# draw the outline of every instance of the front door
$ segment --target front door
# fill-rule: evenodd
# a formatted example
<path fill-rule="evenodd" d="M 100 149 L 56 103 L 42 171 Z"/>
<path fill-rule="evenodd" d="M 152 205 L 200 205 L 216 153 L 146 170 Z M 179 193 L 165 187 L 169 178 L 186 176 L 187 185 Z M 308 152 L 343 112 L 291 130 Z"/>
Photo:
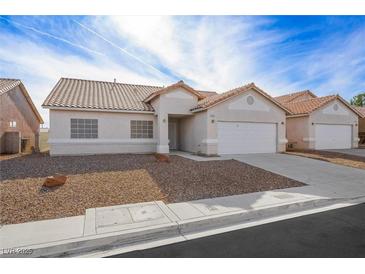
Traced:
<path fill-rule="evenodd" d="M 168 129 L 169 147 L 170 150 L 176 150 L 177 148 L 177 129 L 176 122 L 169 122 Z"/>

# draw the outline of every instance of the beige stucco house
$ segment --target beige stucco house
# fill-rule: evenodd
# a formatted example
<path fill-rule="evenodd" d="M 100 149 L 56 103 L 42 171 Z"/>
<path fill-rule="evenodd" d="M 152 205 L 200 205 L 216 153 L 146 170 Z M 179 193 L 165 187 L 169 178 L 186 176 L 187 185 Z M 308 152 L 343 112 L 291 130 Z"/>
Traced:
<path fill-rule="evenodd" d="M 181 81 L 168 87 L 125 84 L 115 82 L 107 82 L 61 78 L 44 102 L 43 107 L 50 109 L 50 119 L 49 142 L 51 155 L 89 154 L 110 153 L 148 153 L 152 152 L 167 153 L 172 150 L 180 150 L 198 154 L 211 155 L 278 152 L 284 151 L 287 143 L 285 126 L 286 114 L 292 114 L 288 109 L 252 83 L 220 94 L 196 90 Z"/>
<path fill-rule="evenodd" d="M 334 95 L 322 97 L 318 97 L 309 90 L 298 92 L 274 98 L 292 112 L 287 117 L 286 135 L 288 140 L 288 147 L 296 149 L 337 149 L 354 148 L 358 147 L 359 141 L 358 135 L 359 121 L 363 116 L 360 112 L 350 105 L 342 98 L 338 95 Z"/>
<path fill-rule="evenodd" d="M 21 81 L 17 79 L 10 79 L 0 78 L 0 153 L 14 153 L 38 151 L 39 147 L 39 130 L 40 126 L 43 122 L 42 118 L 33 103 L 25 87 Z"/>

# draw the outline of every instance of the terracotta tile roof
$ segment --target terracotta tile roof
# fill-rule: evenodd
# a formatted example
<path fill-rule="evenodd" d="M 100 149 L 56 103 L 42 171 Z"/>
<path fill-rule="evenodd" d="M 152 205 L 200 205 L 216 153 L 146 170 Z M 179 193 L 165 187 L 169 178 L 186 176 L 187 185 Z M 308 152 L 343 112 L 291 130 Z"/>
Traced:
<path fill-rule="evenodd" d="M 38 120 L 42 125 L 44 122 L 42 118 L 34 104 L 28 92 L 22 82 L 18 79 L 0 78 L 0 95 L 2 95 L 18 86 L 19 86 L 21 91 L 32 109 Z"/>
<path fill-rule="evenodd" d="M 318 97 L 309 90 L 303 90 L 305 91 L 293 92 L 295 93 L 286 94 L 281 96 L 275 97 L 275 100 L 279 101 L 281 103 L 287 103 L 291 102 L 296 99 L 300 97 L 301 96 L 308 94 L 312 96 L 314 98 Z"/>
<path fill-rule="evenodd" d="M 286 106 L 293 114 L 294 115 L 307 115 L 311 113 L 319 108 L 336 99 L 340 100 L 343 103 L 351 110 L 361 117 L 363 117 L 363 114 L 354 107 L 352 106 L 345 100 L 340 96 L 338 95 L 328 95 L 330 96 L 319 97 L 305 100 L 301 101 L 285 103 L 284 106 Z"/>
<path fill-rule="evenodd" d="M 47 108 L 48 107 L 76 108 L 118 111 L 155 111 L 149 103 L 145 101 L 148 97 L 156 96 L 164 92 L 168 88 L 175 87 L 182 84 L 179 82 L 168 87 L 158 86 L 139 85 L 122 83 L 88 80 L 79 79 L 61 78 L 51 92 L 44 102 L 42 106 Z M 199 98 L 204 98 L 216 93 L 213 92 L 201 91 L 193 91 L 198 94 Z"/>
<path fill-rule="evenodd" d="M 230 98 L 243 93 L 250 90 L 250 89 L 254 89 L 260 93 L 265 97 L 281 108 L 285 110 L 288 114 L 292 113 L 284 106 L 283 105 L 268 94 L 259 88 L 253 83 L 251 83 L 228 91 L 220 94 L 216 94 L 205 98 L 199 101 L 196 107 L 193 108 L 192 111 L 201 111 L 220 103 Z"/>
<path fill-rule="evenodd" d="M 355 106 L 354 108 L 362 114 L 364 116 L 361 118 L 365 118 L 365 107 L 359 107 Z"/>
<path fill-rule="evenodd" d="M 43 104 L 44 107 L 56 107 L 77 108 L 90 109 L 122 111 L 153 111 L 153 107 L 149 104 L 144 102 L 144 99 L 162 88 L 158 86 L 139 85 L 110 82 L 77 79 L 61 78 L 46 99 Z"/>
<path fill-rule="evenodd" d="M 330 95 L 330 96 L 319 97 L 302 101 L 285 103 L 284 104 L 287 108 L 291 110 L 294 115 L 303 114 L 308 114 L 319 108 L 324 105 L 334 100 L 338 96 L 334 95 Z"/>
<path fill-rule="evenodd" d="M 206 91 L 196 90 L 205 97 L 214 96 L 212 95 L 217 95 L 218 93 L 214 91 Z"/>
<path fill-rule="evenodd" d="M 199 99 L 205 98 L 206 96 L 199 92 L 194 89 L 186 84 L 182 81 L 178 81 L 178 82 L 173 84 L 166 87 L 164 87 L 157 91 L 151 94 L 146 98 L 145 97 L 144 102 L 149 102 L 153 99 L 162 94 L 176 88 L 180 87 L 185 89 L 191 93 L 196 95 Z"/>
<path fill-rule="evenodd" d="M 6 93 L 8 91 L 12 89 L 21 84 L 21 81 L 18 79 L 12 79 L 4 78 L 0 78 L 0 94 Z"/>

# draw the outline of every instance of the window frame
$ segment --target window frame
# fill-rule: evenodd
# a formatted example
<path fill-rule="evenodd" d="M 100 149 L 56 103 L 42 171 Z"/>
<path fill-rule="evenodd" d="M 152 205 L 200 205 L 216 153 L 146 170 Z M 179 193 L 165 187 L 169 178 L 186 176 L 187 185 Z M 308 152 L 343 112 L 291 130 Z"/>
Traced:
<path fill-rule="evenodd" d="M 130 120 L 130 138 L 133 139 L 153 139 L 154 134 L 153 131 L 153 121 L 151 120 Z"/>
<path fill-rule="evenodd" d="M 17 121 L 15 120 L 10 120 L 9 123 L 9 127 L 12 128 L 16 128 L 17 126 Z"/>
<path fill-rule="evenodd" d="M 98 129 L 98 119 L 80 118 L 71 118 L 70 121 L 70 138 L 73 139 L 97 139 L 99 138 Z"/>

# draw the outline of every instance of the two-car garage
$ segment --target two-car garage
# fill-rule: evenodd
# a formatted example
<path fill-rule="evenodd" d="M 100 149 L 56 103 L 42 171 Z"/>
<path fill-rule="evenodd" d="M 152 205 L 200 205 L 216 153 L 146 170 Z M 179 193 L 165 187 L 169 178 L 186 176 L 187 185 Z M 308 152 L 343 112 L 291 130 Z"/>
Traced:
<path fill-rule="evenodd" d="M 273 123 L 235 122 L 218 122 L 217 126 L 218 144 L 218 155 L 231 154 L 266 153 L 273 153 L 277 152 L 277 125 Z M 347 149 L 352 147 L 352 132 L 353 130 L 351 125 L 323 124 L 315 124 L 315 149 L 319 150 L 330 149 Z"/>
<path fill-rule="evenodd" d="M 217 126 L 218 144 L 218 155 L 229 154 L 263 153 L 275 153 L 277 150 L 277 125 L 274 123 L 265 123 L 243 122 L 218 122 Z"/>
<path fill-rule="evenodd" d="M 322 149 L 347 149 L 352 147 L 352 125 L 322 124 L 315 124 L 315 149 L 321 150 Z"/>

